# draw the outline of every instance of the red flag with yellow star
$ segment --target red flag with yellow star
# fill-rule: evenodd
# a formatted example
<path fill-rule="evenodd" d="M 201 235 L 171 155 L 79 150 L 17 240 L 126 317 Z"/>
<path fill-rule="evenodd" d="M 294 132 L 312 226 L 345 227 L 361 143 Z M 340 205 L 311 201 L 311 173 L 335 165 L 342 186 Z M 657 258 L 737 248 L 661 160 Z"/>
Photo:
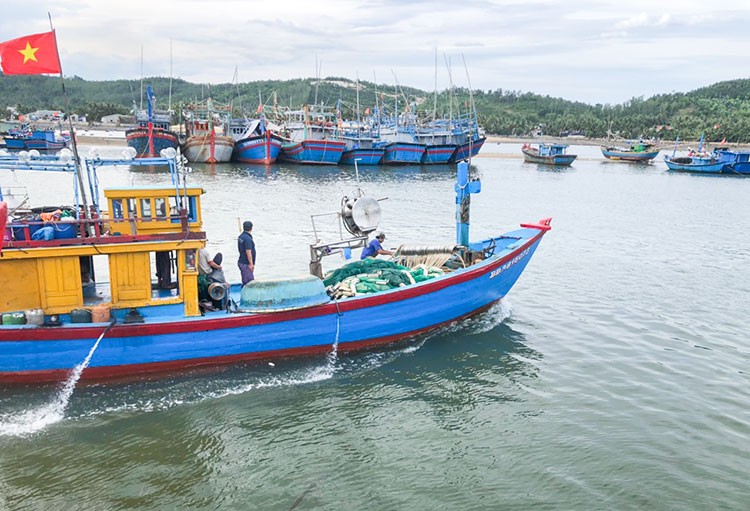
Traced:
<path fill-rule="evenodd" d="M 10 75 L 57 74 L 61 73 L 61 69 L 54 29 L 53 31 L 30 35 L 0 43 L 0 58 L 3 74 Z"/>

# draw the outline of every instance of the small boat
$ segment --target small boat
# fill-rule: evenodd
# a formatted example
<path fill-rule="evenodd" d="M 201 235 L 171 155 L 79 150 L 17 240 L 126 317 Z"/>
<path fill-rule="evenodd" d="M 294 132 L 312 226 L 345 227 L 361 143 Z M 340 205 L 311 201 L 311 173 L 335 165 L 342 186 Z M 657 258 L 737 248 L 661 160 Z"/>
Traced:
<path fill-rule="evenodd" d="M 250 120 L 245 119 L 229 121 L 229 132 L 235 141 L 232 160 L 245 163 L 270 164 L 275 163 L 280 153 L 283 141 L 282 137 L 277 134 L 266 126 L 265 119 L 261 118 Z"/>
<path fill-rule="evenodd" d="M 106 209 L 93 204 L 91 217 L 75 219 L 74 237 L 64 239 L 3 241 L 0 280 L 4 285 L 0 307 L 0 383 L 33 384 L 64 381 L 72 375 L 86 381 L 134 379 L 188 369 L 283 357 L 343 353 L 391 344 L 473 316 L 485 310 L 505 296 L 523 272 L 545 234 L 550 230 L 550 218 L 478 242 L 469 240 L 469 195 L 480 191 L 480 182 L 469 178 L 468 163 L 458 164 L 456 188 L 456 242 L 400 248 L 397 261 L 359 261 L 323 275 L 322 258 L 364 246 L 379 223 L 379 202 L 360 193 L 342 200 L 338 219 L 352 236 L 329 242 L 317 241 L 311 244 L 310 276 L 251 282 L 244 286 L 202 285 L 198 270 L 198 251 L 206 245 L 200 206 L 202 188 L 188 186 L 175 158 L 131 160 L 133 165 L 169 164 L 173 187 L 105 189 Z M 95 178 L 98 166 L 126 162 L 86 159 L 86 175 Z M 108 280 L 98 273 L 98 268 L 109 268 Z"/>
<path fill-rule="evenodd" d="M 658 156 L 660 150 L 650 143 L 641 141 L 630 144 L 628 147 L 608 146 L 602 146 L 601 151 L 604 157 L 610 160 L 636 162 L 649 162 Z"/>
<path fill-rule="evenodd" d="M 179 139 L 177 133 L 171 130 L 173 112 L 166 110 L 155 110 L 155 99 L 150 84 L 147 89 L 147 110 L 137 112 L 136 117 L 136 127 L 125 131 L 127 145 L 136 151 L 135 158 L 149 158 L 159 156 L 161 151 L 168 148 L 172 148 L 176 150 L 179 146 Z"/>
<path fill-rule="evenodd" d="M 186 139 L 182 146 L 183 153 L 189 162 L 206 163 L 222 163 L 230 161 L 234 148 L 235 140 L 226 134 L 226 118 L 231 109 L 227 106 L 213 102 L 210 97 L 204 102 L 200 102 L 189 105 L 184 112 Z"/>
<path fill-rule="evenodd" d="M 729 174 L 750 175 L 750 151 L 736 151 L 726 147 L 718 147 L 713 151 L 717 158 L 722 159 L 725 163 L 722 173 Z"/>
<path fill-rule="evenodd" d="M 686 156 L 678 156 L 674 154 L 671 156 L 665 156 L 664 161 L 670 171 L 716 174 L 722 173 L 726 167 L 732 163 L 735 159 L 726 151 L 700 152 L 695 152 L 691 150 Z"/>
<path fill-rule="evenodd" d="M 567 154 L 568 145 L 564 144 L 546 144 L 542 143 L 535 147 L 527 143 L 522 146 L 522 152 L 524 156 L 524 161 L 531 163 L 564 166 L 569 166 L 578 157 L 576 155 Z"/>
<path fill-rule="evenodd" d="M 68 146 L 69 138 L 57 133 L 54 129 L 32 129 L 29 125 L 24 125 L 19 129 L 10 131 L 8 135 L 4 137 L 5 145 L 6 149 L 15 151 L 32 150 L 37 150 L 41 152 L 52 152 L 60 150 Z"/>

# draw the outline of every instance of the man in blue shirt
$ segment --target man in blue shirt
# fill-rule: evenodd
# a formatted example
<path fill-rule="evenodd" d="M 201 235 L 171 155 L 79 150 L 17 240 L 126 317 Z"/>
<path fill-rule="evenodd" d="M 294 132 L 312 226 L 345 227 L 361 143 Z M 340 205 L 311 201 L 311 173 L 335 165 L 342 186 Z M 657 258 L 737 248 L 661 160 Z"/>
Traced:
<path fill-rule="evenodd" d="M 242 282 L 243 286 L 254 279 L 254 273 L 256 254 L 256 250 L 252 234 L 253 223 L 250 220 L 243 222 L 243 231 L 238 238 L 238 249 L 239 253 L 238 266 L 240 270 Z"/>
<path fill-rule="evenodd" d="M 393 252 L 383 249 L 382 244 L 386 237 L 383 232 L 379 232 L 377 235 L 362 251 L 360 259 L 364 260 L 365 258 L 370 257 L 376 258 L 379 255 L 392 255 Z"/>

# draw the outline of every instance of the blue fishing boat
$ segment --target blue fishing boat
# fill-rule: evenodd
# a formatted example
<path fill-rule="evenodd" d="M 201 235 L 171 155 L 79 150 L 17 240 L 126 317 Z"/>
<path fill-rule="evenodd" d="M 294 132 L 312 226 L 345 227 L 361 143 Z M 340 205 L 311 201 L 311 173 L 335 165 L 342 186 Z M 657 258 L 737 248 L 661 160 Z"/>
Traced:
<path fill-rule="evenodd" d="M 737 174 L 746 175 L 750 174 L 750 151 L 735 151 L 725 147 L 720 147 L 713 150 L 716 157 L 723 160 L 725 164 L 723 169 L 723 173 L 730 174 Z"/>
<path fill-rule="evenodd" d="M 311 113 L 307 104 L 302 110 L 291 110 L 284 112 L 285 118 L 284 130 L 285 134 L 278 160 L 302 164 L 311 164 L 334 165 L 338 164 L 346 147 L 346 143 L 336 138 L 335 131 L 336 126 L 333 121 L 333 114 L 315 106 Z"/>
<path fill-rule="evenodd" d="M 198 252 L 206 243 L 199 201 L 204 190 L 181 183 L 176 159 L 132 159 L 136 165 L 169 164 L 173 180 L 171 187 L 104 189 L 109 217 L 103 220 L 97 202 L 91 207 L 98 215 L 76 221 L 78 227 L 89 235 L 45 241 L 3 241 L 0 280 L 4 285 L 0 307 L 0 383 L 58 382 L 78 373 L 82 380 L 130 379 L 179 370 L 282 357 L 346 352 L 394 343 L 476 315 L 505 296 L 523 272 L 550 225 L 549 218 L 488 239 L 469 241 L 469 194 L 480 192 L 480 181 L 470 179 L 468 164 L 459 164 L 455 189 L 457 218 L 455 243 L 400 248 L 396 261 L 365 261 L 365 274 L 350 264 L 323 276 L 321 258 L 365 245 L 378 224 L 377 201 L 362 194 L 342 200 L 339 218 L 352 237 L 310 244 L 312 276 L 249 283 L 243 287 L 214 282 L 206 287 L 198 272 Z M 96 275 L 90 259 L 105 258 L 109 269 L 109 283 Z M 86 174 L 95 177 L 98 165 L 130 163 L 88 159 Z M 388 272 L 388 278 L 366 281 L 373 271 Z M 380 287 L 391 278 L 397 279 L 396 287 Z M 387 263 L 387 268 L 377 269 L 374 263 Z"/>
<path fill-rule="evenodd" d="M 136 151 L 136 158 L 149 158 L 158 156 L 164 149 L 171 148 L 176 150 L 179 146 L 179 139 L 177 133 L 171 130 L 173 112 L 166 110 L 155 110 L 155 98 L 150 84 L 147 88 L 147 109 L 136 113 L 136 126 L 125 131 L 127 145 Z"/>
<path fill-rule="evenodd" d="M 302 164 L 310 164 L 335 165 L 339 163 L 345 148 L 345 143 L 337 140 L 318 140 L 308 139 L 297 142 L 287 140 L 282 145 L 281 152 L 279 156 L 279 161 L 284 161 Z"/>
<path fill-rule="evenodd" d="M 424 153 L 421 160 L 421 164 L 444 164 L 450 161 L 456 151 L 457 146 L 453 144 L 426 144 Z"/>
<path fill-rule="evenodd" d="M 382 147 L 376 147 L 372 146 L 369 148 L 353 146 L 352 149 L 348 149 L 343 152 L 340 162 L 343 165 L 354 165 L 356 161 L 361 165 L 377 165 L 381 163 L 384 157 L 385 149 Z"/>
<path fill-rule="evenodd" d="M 384 148 L 384 155 L 382 160 L 384 164 L 420 164 L 425 151 L 425 145 L 414 142 L 392 142 L 386 144 Z"/>
<path fill-rule="evenodd" d="M 232 160 L 247 163 L 270 164 L 275 163 L 281 151 L 283 141 L 282 137 L 269 129 L 266 124 L 265 119 L 262 117 L 258 119 L 249 120 L 245 119 L 237 120 L 231 120 L 229 124 L 229 133 L 235 141 Z"/>
<path fill-rule="evenodd" d="M 722 172 L 726 164 L 722 161 L 716 159 L 712 157 L 675 157 L 665 156 L 664 159 L 669 170 L 674 171 L 717 174 Z"/>
<path fill-rule="evenodd" d="M 525 161 L 531 163 L 562 166 L 570 166 L 577 157 L 577 155 L 567 154 L 568 145 L 562 144 L 546 144 L 542 143 L 535 147 L 527 143 L 522 146 L 522 151 Z"/>
<path fill-rule="evenodd" d="M 5 144 L 5 148 L 12 151 L 31 150 L 37 150 L 41 152 L 52 152 L 60 150 L 68 146 L 69 138 L 57 133 L 54 129 L 32 129 L 30 126 L 26 125 L 19 129 L 10 131 L 8 135 L 4 137 Z"/>

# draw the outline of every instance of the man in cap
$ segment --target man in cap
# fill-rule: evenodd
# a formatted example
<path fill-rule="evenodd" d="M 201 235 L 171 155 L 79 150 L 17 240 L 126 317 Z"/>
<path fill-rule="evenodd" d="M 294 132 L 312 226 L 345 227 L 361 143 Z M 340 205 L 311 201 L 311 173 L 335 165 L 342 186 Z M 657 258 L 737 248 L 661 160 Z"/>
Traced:
<path fill-rule="evenodd" d="M 238 266 L 240 270 L 242 282 L 243 286 L 254 279 L 254 272 L 256 256 L 256 250 L 252 234 L 253 223 L 249 220 L 243 222 L 243 231 L 238 238 L 238 249 L 239 253 Z"/>
<path fill-rule="evenodd" d="M 370 257 L 376 258 L 379 255 L 393 255 L 393 252 L 383 249 L 382 244 L 386 237 L 383 232 L 379 232 L 376 236 L 362 251 L 360 259 L 364 260 L 365 258 Z"/>

